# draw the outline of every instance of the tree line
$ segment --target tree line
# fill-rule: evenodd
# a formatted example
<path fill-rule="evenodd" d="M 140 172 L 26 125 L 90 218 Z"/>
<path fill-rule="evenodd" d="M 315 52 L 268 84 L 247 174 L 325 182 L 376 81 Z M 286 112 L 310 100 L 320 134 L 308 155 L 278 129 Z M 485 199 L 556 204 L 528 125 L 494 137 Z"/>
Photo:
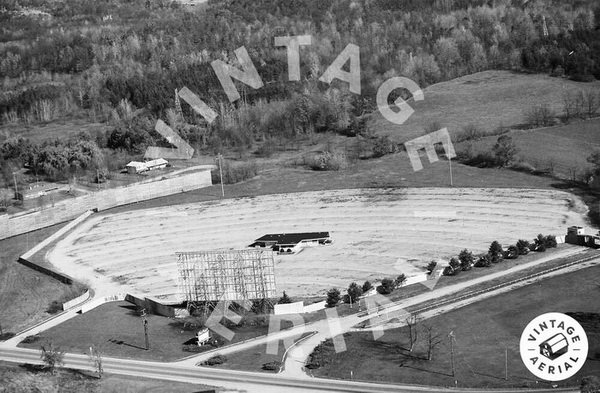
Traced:
<path fill-rule="evenodd" d="M 511 69 L 522 68 L 538 72 L 561 72 L 577 79 L 600 77 L 598 16 L 600 8 L 591 1 L 583 1 L 574 6 L 560 2 L 531 2 L 495 1 L 492 7 L 486 1 L 360 1 L 338 0 L 327 2 L 308 0 L 281 3 L 270 0 L 252 2 L 216 1 L 198 11 L 158 2 L 112 0 L 105 2 L 82 0 L 66 4 L 47 1 L 10 3 L 0 17 L 5 27 L 0 39 L 4 44 L 0 50 L 0 77 L 14 78 L 43 72 L 73 75 L 68 91 L 82 107 L 90 108 L 116 104 L 125 97 L 139 108 L 148 108 L 155 117 L 163 116 L 172 103 L 172 91 L 186 85 L 207 102 L 223 102 L 223 94 L 208 63 L 213 60 L 232 61 L 232 50 L 242 45 L 246 47 L 266 85 L 258 91 L 247 89 L 246 102 L 288 98 L 303 88 L 287 82 L 285 51 L 272 45 L 276 35 L 310 34 L 314 44 L 301 50 L 302 79 L 321 74 L 347 43 L 356 43 L 361 49 L 361 74 L 364 96 L 372 96 L 381 82 L 391 75 L 407 76 L 423 86 L 485 69 Z M 52 18 L 37 18 L 16 13 L 21 8 L 29 5 L 41 8 L 50 14 Z M 143 15 L 134 18 L 134 9 Z"/>

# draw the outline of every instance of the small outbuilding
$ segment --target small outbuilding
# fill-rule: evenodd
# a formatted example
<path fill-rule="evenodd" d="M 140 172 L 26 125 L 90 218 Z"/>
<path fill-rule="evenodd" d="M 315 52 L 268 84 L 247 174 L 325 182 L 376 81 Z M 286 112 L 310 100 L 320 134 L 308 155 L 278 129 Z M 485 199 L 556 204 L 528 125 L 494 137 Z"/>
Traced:
<path fill-rule="evenodd" d="M 572 226 L 568 228 L 565 238 L 566 243 L 595 248 L 600 248 L 600 233 L 592 234 L 586 234 L 585 228 L 577 226 Z"/>
<path fill-rule="evenodd" d="M 205 328 L 197 332 L 197 341 L 199 346 L 203 345 L 210 340 L 210 332 L 208 328 Z"/>
<path fill-rule="evenodd" d="M 29 200 L 41 197 L 51 193 L 57 192 L 63 189 L 64 187 L 54 183 L 36 182 L 38 183 L 33 183 L 25 187 L 19 188 L 17 193 L 15 193 L 15 199 L 24 201 L 25 200 Z"/>
<path fill-rule="evenodd" d="M 168 161 L 162 158 L 157 159 L 144 162 L 132 161 L 126 165 L 126 169 L 129 174 L 137 174 L 152 170 L 162 169 L 167 167 Z"/>
<path fill-rule="evenodd" d="M 147 170 L 145 163 L 136 161 L 132 161 L 125 165 L 126 171 L 130 174 L 136 174 L 144 172 Z"/>
<path fill-rule="evenodd" d="M 147 170 L 151 170 L 162 169 L 166 168 L 168 164 L 168 161 L 162 158 L 158 158 L 158 159 L 153 160 L 145 162 L 145 163 Z"/>

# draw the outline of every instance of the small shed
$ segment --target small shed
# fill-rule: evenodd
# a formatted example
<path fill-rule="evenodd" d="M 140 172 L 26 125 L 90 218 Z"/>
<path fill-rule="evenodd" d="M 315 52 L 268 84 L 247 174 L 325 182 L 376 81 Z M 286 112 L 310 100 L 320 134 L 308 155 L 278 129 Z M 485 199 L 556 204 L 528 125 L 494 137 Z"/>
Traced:
<path fill-rule="evenodd" d="M 130 174 L 134 174 L 141 173 L 148 170 L 145 163 L 136 161 L 131 161 L 125 166 L 128 173 Z"/>
<path fill-rule="evenodd" d="M 208 328 L 201 329 L 203 330 L 198 331 L 197 335 L 198 345 L 200 346 L 206 343 L 210 338 L 210 332 Z"/>
<path fill-rule="evenodd" d="M 168 166 L 168 161 L 162 158 L 157 159 L 145 162 L 145 165 L 148 171 L 149 170 L 162 169 Z"/>
<path fill-rule="evenodd" d="M 539 345 L 540 349 L 540 354 L 551 360 L 553 360 L 559 357 L 568 351 L 568 342 L 566 337 L 561 333 L 557 333 L 557 334 L 546 340 Z"/>
<path fill-rule="evenodd" d="M 565 237 L 565 242 L 571 244 L 595 248 L 600 248 L 600 232 L 595 234 L 587 234 L 584 228 L 577 226 L 572 226 L 567 229 L 567 234 Z"/>

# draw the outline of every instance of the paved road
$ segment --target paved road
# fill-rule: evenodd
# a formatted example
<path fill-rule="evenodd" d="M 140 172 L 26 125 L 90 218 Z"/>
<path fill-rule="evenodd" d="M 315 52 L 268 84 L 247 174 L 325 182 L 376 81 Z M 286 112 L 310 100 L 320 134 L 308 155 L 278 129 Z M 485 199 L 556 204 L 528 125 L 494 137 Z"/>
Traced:
<path fill-rule="evenodd" d="M 104 371 L 110 373 L 208 385 L 220 386 L 230 391 L 243 391 L 251 393 L 278 393 L 282 392 L 291 393 L 324 392 L 334 393 L 357 392 L 389 393 L 393 392 L 406 393 L 420 393 L 424 392 L 437 393 L 446 393 L 454 391 L 467 391 L 471 393 L 483 392 L 489 393 L 489 390 L 468 389 L 467 390 L 405 385 L 391 385 L 334 380 L 306 378 L 297 379 L 277 374 L 256 373 L 185 366 L 178 364 L 130 360 L 104 357 Z M 0 358 L 12 362 L 23 363 L 40 364 L 40 353 L 36 350 L 17 348 L 0 348 Z M 65 359 L 65 366 L 78 369 L 92 370 L 90 360 L 84 355 L 66 354 Z M 536 389 L 529 391 L 538 393 L 561 392 L 578 392 L 578 389 Z M 515 393 L 515 390 L 494 390 L 494 393 Z M 519 390 L 519 392 L 526 392 L 529 390 Z"/>

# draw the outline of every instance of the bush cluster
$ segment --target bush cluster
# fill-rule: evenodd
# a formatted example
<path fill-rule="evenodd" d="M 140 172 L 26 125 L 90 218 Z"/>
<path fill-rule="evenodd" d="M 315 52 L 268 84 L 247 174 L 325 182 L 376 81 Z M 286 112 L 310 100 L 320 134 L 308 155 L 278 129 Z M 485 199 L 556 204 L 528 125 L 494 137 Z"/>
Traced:
<path fill-rule="evenodd" d="M 335 350 L 333 342 L 330 338 L 317 346 L 310 355 L 305 367 L 309 369 L 316 369 L 324 366 L 330 363 L 332 358 L 335 354 Z"/>
<path fill-rule="evenodd" d="M 217 365 L 219 365 L 224 363 L 227 361 L 227 357 L 223 355 L 216 355 L 212 357 L 203 362 L 202 365 L 212 366 Z"/>
<path fill-rule="evenodd" d="M 305 160 L 306 165 L 313 170 L 322 171 L 337 171 L 346 168 L 347 164 L 347 158 L 344 152 L 336 152 L 326 151 L 321 153 L 307 157 Z"/>
<path fill-rule="evenodd" d="M 221 171 L 222 169 L 223 183 L 226 184 L 235 184 L 255 177 L 258 173 L 258 166 L 255 162 L 239 163 L 232 163 L 227 160 L 223 160 L 222 166 Z M 211 172 L 213 184 L 221 184 L 220 172 L 218 167 Z"/>
<path fill-rule="evenodd" d="M 531 251 L 543 252 L 548 248 L 553 248 L 557 247 L 556 237 L 552 235 L 545 236 L 540 234 L 531 242 L 524 240 L 520 240 L 514 245 L 509 246 L 505 251 L 499 242 L 493 241 L 490 245 L 487 253 L 476 256 L 466 249 L 462 250 L 457 258 L 451 258 L 448 266 L 444 267 L 443 274 L 447 276 L 453 276 L 458 274 L 462 271 L 470 270 L 473 266 L 478 267 L 490 267 L 494 264 L 500 262 L 504 259 L 516 259 L 521 255 L 526 255 Z"/>
<path fill-rule="evenodd" d="M 281 369 L 282 363 L 279 361 L 271 361 L 273 362 L 268 362 L 263 364 L 262 367 L 263 370 L 272 371 L 278 371 Z"/>

